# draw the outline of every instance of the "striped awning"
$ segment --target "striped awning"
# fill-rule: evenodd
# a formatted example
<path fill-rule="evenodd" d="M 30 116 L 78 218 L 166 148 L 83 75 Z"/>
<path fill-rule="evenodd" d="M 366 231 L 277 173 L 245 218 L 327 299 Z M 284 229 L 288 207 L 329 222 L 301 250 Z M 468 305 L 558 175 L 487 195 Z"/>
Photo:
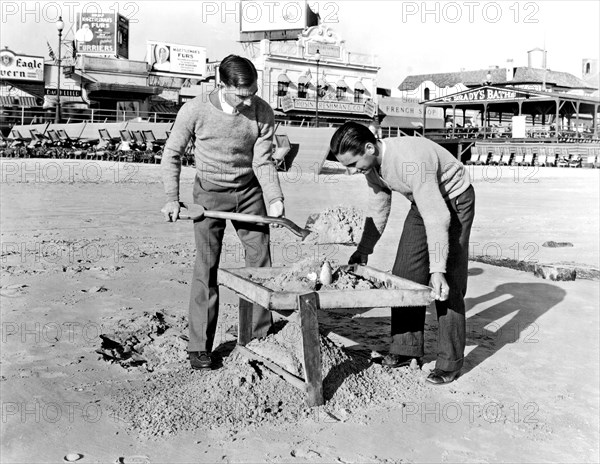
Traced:
<path fill-rule="evenodd" d="M 32 107 L 37 106 L 36 102 L 36 98 L 31 96 L 22 96 L 20 97 L 19 98 L 19 105 L 25 107 Z"/>
<path fill-rule="evenodd" d="M 336 87 L 325 79 L 323 77 L 323 79 L 319 81 L 319 86 L 324 89 L 331 87 L 335 88 Z"/>
<path fill-rule="evenodd" d="M 3 106 L 13 106 L 14 104 L 14 97 L 10 96 L 0 96 L 0 104 Z"/>
<path fill-rule="evenodd" d="M 283 73 L 279 75 L 277 79 L 277 82 L 288 83 L 292 82 L 291 81 L 289 77 L 288 77 L 286 73 Z"/>

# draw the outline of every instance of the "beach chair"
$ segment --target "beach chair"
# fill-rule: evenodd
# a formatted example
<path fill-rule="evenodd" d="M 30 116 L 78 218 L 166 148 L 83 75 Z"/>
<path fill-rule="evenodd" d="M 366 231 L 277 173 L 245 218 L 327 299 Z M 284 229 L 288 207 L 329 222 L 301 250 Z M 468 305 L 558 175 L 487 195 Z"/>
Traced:
<path fill-rule="evenodd" d="M 512 159 L 510 164 L 513 166 L 517 166 L 521 165 L 524 159 L 524 155 L 522 151 L 518 149 L 515 149 L 515 153 Z"/>
<path fill-rule="evenodd" d="M 191 139 L 186 147 L 184 154 L 181 159 L 182 165 L 187 166 L 195 166 L 195 140 Z"/>
<path fill-rule="evenodd" d="M 152 130 L 143 130 L 142 133 L 147 145 L 147 150 L 153 154 L 151 159 L 156 163 L 160 163 L 162 156 L 162 151 L 166 142 L 166 139 L 157 139 Z M 168 130 L 167 135 L 171 133 Z"/>
<path fill-rule="evenodd" d="M 479 151 L 476 145 L 473 145 L 470 150 L 471 150 L 471 154 L 470 159 L 466 161 L 466 165 L 471 165 L 478 164 L 478 162 L 480 155 Z"/>
<path fill-rule="evenodd" d="M 595 168 L 600 168 L 600 148 L 596 147 L 594 148 L 592 148 L 592 154 L 594 157 L 594 163 L 592 167 Z"/>
<path fill-rule="evenodd" d="M 555 156 L 559 159 L 556 159 L 555 166 L 560 167 L 569 167 L 569 163 L 571 158 L 571 155 L 569 149 L 565 147 L 557 147 L 555 151 Z"/>
<path fill-rule="evenodd" d="M 499 164 L 507 166 L 511 164 L 511 160 L 513 159 L 514 149 L 509 146 L 508 144 L 500 148 L 502 152 L 501 158 Z"/>
<path fill-rule="evenodd" d="M 500 165 L 500 163 L 502 156 L 502 152 L 501 147 L 497 146 L 494 146 L 493 149 L 492 157 L 489 163 L 491 165 Z"/>
<path fill-rule="evenodd" d="M 475 164 L 482 165 L 487 165 L 490 159 L 491 155 L 490 150 L 489 152 L 490 147 L 486 145 L 480 145 L 482 146 L 477 146 L 477 149 L 479 153 L 479 158 L 477 163 Z"/>
<path fill-rule="evenodd" d="M 116 160 L 116 150 L 117 144 L 121 139 L 116 137 L 111 136 L 107 129 L 97 129 L 100 137 L 100 142 L 96 145 L 95 149 L 96 155 L 96 159 L 101 160 Z"/>
<path fill-rule="evenodd" d="M 31 141 L 31 137 L 25 137 L 20 131 L 16 129 L 12 129 L 10 133 L 10 138 L 12 141 L 10 145 L 14 157 L 27 157 L 29 153 L 29 149 L 28 146 Z"/>
<path fill-rule="evenodd" d="M 520 165 L 525 166 L 533 166 L 536 158 L 533 152 L 532 148 L 517 147 L 517 151 L 520 152 L 520 156 L 522 156 L 521 160 Z M 539 153 L 540 155 L 544 147 L 540 147 Z M 519 152 L 518 155 L 519 157 Z"/>
<path fill-rule="evenodd" d="M 276 169 L 282 171 L 287 171 L 287 167 L 285 161 L 287 155 L 291 149 L 291 145 L 289 139 L 287 135 L 275 135 L 274 138 L 272 156 Z"/>

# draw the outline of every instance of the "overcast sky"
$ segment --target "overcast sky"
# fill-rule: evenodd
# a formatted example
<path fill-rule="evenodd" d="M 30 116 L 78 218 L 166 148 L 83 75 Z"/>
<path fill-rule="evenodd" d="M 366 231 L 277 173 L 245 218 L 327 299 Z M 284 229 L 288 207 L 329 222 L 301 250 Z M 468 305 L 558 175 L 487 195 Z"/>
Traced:
<path fill-rule="evenodd" d="M 548 53 L 548 67 L 553 70 L 569 72 L 580 77 L 583 58 L 599 58 L 600 30 L 600 2 L 596 0 L 584 1 L 467 1 L 445 2 L 397 1 L 361 1 L 345 0 L 310 2 L 320 7 L 322 19 L 344 39 L 350 52 L 376 54 L 380 70 L 378 80 L 379 87 L 397 87 L 407 75 L 488 68 L 495 65 L 504 66 L 508 58 L 513 58 L 515 67 L 527 65 L 527 50 L 545 46 Z M 1 44 L 16 52 L 48 57 L 47 39 L 55 50 L 58 38 L 54 23 L 61 13 L 66 24 L 65 33 L 75 22 L 75 13 L 84 8 L 93 12 L 98 4 L 106 12 L 118 10 L 130 19 L 130 59 L 145 60 L 147 39 L 207 47 L 208 59 L 217 60 L 230 53 L 242 53 L 242 46 L 238 43 L 240 25 L 234 2 L 169 1 L 89 2 L 38 2 L 2 1 Z M 274 0 L 270 9 L 276 15 L 281 15 L 287 0 Z"/>

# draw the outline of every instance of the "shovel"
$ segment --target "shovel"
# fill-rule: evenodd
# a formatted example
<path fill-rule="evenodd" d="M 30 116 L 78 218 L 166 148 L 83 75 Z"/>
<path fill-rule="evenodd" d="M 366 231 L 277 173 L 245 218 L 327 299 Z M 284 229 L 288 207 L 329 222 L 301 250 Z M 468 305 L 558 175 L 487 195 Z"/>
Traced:
<path fill-rule="evenodd" d="M 285 218 L 239 213 L 217 211 L 205 210 L 203 206 L 196 204 L 182 205 L 188 211 L 180 211 L 179 218 L 183 219 L 198 220 L 204 217 L 219 219 L 226 219 L 240 222 L 262 224 L 277 224 L 287 228 L 303 240 L 311 233 L 311 231 L 300 227 L 289 219 Z"/>

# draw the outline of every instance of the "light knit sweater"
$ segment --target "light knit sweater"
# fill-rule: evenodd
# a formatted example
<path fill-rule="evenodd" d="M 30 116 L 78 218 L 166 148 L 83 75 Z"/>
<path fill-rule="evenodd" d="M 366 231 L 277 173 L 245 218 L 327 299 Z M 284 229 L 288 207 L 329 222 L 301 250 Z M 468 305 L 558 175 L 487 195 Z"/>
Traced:
<path fill-rule="evenodd" d="M 194 143 L 194 152 L 197 174 L 202 179 L 221 187 L 234 189 L 245 186 L 252 181 L 253 175 L 258 179 L 268 204 L 283 198 L 278 176 L 272 157 L 272 142 L 274 131 L 274 114 L 267 102 L 255 96 L 251 106 L 243 108 L 239 113 L 229 114 L 221 110 L 217 95 L 213 92 L 208 99 L 204 96 L 197 97 L 183 105 L 178 114 L 170 135 L 165 145 L 161 163 L 163 182 L 168 201 L 178 201 L 181 166 L 181 158 L 190 142 Z"/>
<path fill-rule="evenodd" d="M 386 226 L 391 207 L 391 191 L 399 192 L 416 205 L 424 221 L 430 260 L 430 272 L 446 272 L 446 264 L 448 252 L 448 233 L 450 221 L 450 214 L 446 201 L 456 197 L 465 191 L 471 184 L 468 172 L 463 165 L 448 151 L 431 140 L 421 137 L 399 137 L 384 139 L 380 173 L 373 169 L 366 175 L 369 188 L 369 215 L 366 219 L 364 231 L 358 246 L 359 252 L 370 255 Z"/>

